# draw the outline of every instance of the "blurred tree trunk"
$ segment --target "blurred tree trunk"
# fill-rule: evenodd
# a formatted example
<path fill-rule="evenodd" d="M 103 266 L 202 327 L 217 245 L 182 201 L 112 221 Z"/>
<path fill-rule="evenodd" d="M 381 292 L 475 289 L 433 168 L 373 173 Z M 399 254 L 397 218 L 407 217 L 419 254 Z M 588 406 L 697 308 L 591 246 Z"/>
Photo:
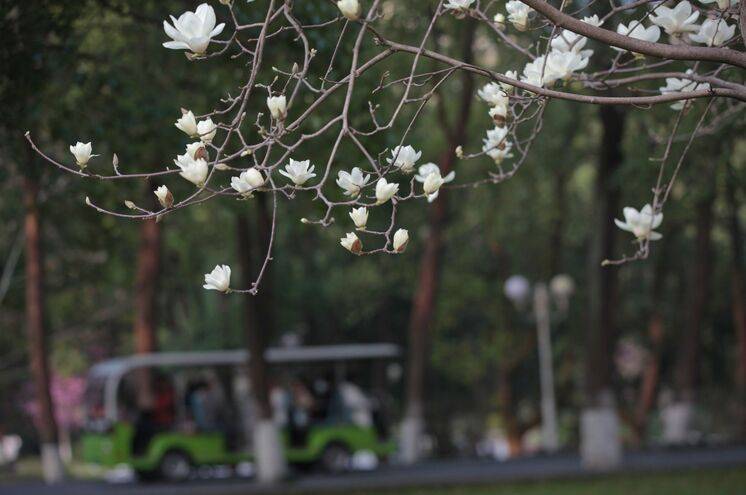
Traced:
<path fill-rule="evenodd" d="M 688 313 L 681 338 L 675 373 L 675 382 L 679 401 L 690 403 L 694 400 L 699 378 L 700 358 L 700 340 L 702 327 L 705 321 L 710 290 L 710 283 L 712 268 L 712 244 L 711 235 L 713 224 L 713 206 L 715 198 L 715 190 L 712 177 L 710 173 L 710 179 L 706 185 L 707 189 L 697 202 L 695 210 L 696 214 L 695 225 L 696 230 L 694 259 L 691 268 L 688 301 Z"/>
<path fill-rule="evenodd" d="M 38 431 L 41 443 L 42 464 L 44 478 L 47 483 L 58 483 L 64 479 L 64 470 L 60 457 L 58 442 L 58 430 L 50 390 L 51 382 L 45 329 L 44 278 L 40 212 L 38 205 L 39 186 L 35 180 L 27 176 L 24 180 L 25 221 L 24 225 L 25 235 L 26 321 L 28 337 L 30 362 L 38 408 Z"/>
<path fill-rule="evenodd" d="M 424 246 L 409 324 L 409 346 L 405 417 L 402 425 L 401 452 L 402 461 L 408 464 L 416 462 L 421 456 L 420 446 L 422 434 L 424 430 L 424 381 L 427 358 L 428 336 L 433 315 L 438 288 L 443 247 L 442 240 L 447 210 L 447 190 L 441 189 L 438 199 L 430 206 L 428 221 L 428 232 Z M 445 177 L 451 170 L 455 160 L 455 150 L 457 146 L 465 144 L 474 91 L 474 83 L 472 74 L 463 71 L 460 99 L 460 112 L 452 128 L 447 119 L 447 113 L 445 109 L 446 97 L 441 93 L 438 101 L 441 126 L 445 133 L 447 146 L 443 151 L 439 163 L 441 174 Z M 465 24 L 463 52 L 463 60 L 468 63 L 473 59 L 473 43 L 475 28 L 475 23 L 471 20 Z"/>
<path fill-rule="evenodd" d="M 738 398 L 738 412 L 740 424 L 740 433 L 742 437 L 746 437 L 746 293 L 744 269 L 744 261 L 746 255 L 743 244 L 743 233 L 738 214 L 739 205 L 737 196 L 736 185 L 737 179 L 730 161 L 727 167 L 728 174 L 726 180 L 726 191 L 728 206 L 728 225 L 733 261 L 731 269 L 732 299 L 732 319 L 737 342 L 737 350 L 736 382 Z"/>
<path fill-rule="evenodd" d="M 158 282 L 160 273 L 161 251 L 161 225 L 154 219 L 142 221 L 140 228 L 140 243 L 137 258 L 137 264 L 135 280 L 134 309 L 134 330 L 135 352 L 139 354 L 156 352 L 156 314 Z M 144 410 L 152 409 L 154 401 L 152 385 L 149 370 L 143 368 L 138 375 L 139 381 L 137 393 L 137 402 L 139 407 Z"/>
<path fill-rule="evenodd" d="M 590 250 L 588 280 L 589 320 L 586 333 L 585 384 L 586 407 L 581 418 L 581 452 L 585 465 L 592 468 L 608 468 L 618 465 L 621 459 L 621 446 L 618 431 L 618 422 L 611 385 L 612 371 L 611 365 L 614 341 L 616 334 L 615 312 L 617 291 L 617 267 L 600 265 L 604 259 L 613 259 L 616 231 L 613 220 L 620 206 L 620 188 L 615 176 L 623 161 L 623 140 L 626 116 L 623 109 L 610 106 L 603 106 L 599 109 L 603 132 L 595 188 L 595 218 Z"/>
<path fill-rule="evenodd" d="M 263 482 L 276 482 L 285 476 L 287 468 L 279 431 L 273 420 L 268 377 L 268 367 L 265 357 L 267 342 L 267 336 L 272 335 L 275 329 L 274 310 L 274 296 L 270 262 L 267 267 L 258 293 L 254 296 L 248 294 L 242 295 L 244 299 L 245 327 L 245 340 L 249 356 L 248 370 L 254 411 L 253 439 L 258 479 Z M 251 288 L 258 270 L 254 268 L 260 266 L 264 259 L 254 253 L 261 253 L 268 246 L 271 233 L 271 213 L 268 208 L 266 194 L 257 194 L 255 198 L 257 211 L 256 236 L 252 236 L 248 215 L 242 212 L 237 215 L 236 229 L 243 287 Z"/>
<path fill-rule="evenodd" d="M 665 333 L 665 319 L 662 312 L 665 283 L 670 259 L 669 254 L 672 234 L 668 234 L 661 243 L 654 270 L 650 314 L 648 321 L 649 358 L 643 370 L 638 399 L 633 415 L 633 430 L 638 444 L 643 442 L 646 434 L 648 422 L 648 416 L 654 405 L 660 380 L 660 372 L 661 350 Z"/>

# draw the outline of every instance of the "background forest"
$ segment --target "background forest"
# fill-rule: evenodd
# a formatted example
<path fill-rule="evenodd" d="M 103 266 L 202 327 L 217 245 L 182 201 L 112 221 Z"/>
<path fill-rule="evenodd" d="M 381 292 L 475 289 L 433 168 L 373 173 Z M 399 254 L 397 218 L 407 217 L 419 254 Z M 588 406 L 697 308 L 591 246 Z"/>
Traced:
<path fill-rule="evenodd" d="M 665 104 L 642 111 L 553 101 L 548 106 L 544 130 L 518 175 L 497 186 L 442 191 L 439 202 L 410 207 L 402 214 L 411 236 L 406 254 L 356 258 L 338 246 L 344 223 L 324 229 L 301 224 L 300 219 L 319 206 L 305 198 L 281 202 L 276 253 L 265 285 L 254 303 L 260 308 L 257 324 L 270 345 L 279 345 L 290 333 L 306 344 L 382 341 L 426 346 L 425 413 L 436 454 L 470 454 L 489 431 L 501 431 L 517 450 L 531 448 L 530 438 L 521 438 L 539 424 L 539 377 L 533 321 L 503 295 L 507 277 L 520 273 L 535 283 L 567 272 L 577 286 L 566 316 L 553 327 L 553 349 L 562 444 L 569 448 L 578 444 L 578 415 L 591 390 L 613 389 L 628 446 L 661 442 L 660 408 L 683 397 L 697 403 L 697 442 L 730 442 L 743 433 L 746 378 L 746 297 L 744 293 L 746 149 L 743 114 L 726 115 L 693 144 L 664 215 L 663 236 L 647 260 L 604 268 L 600 261 L 634 252 L 630 237 L 612 227 L 623 206 L 645 204 L 658 169 L 647 157 L 658 155 L 673 113 Z M 108 172 L 113 151 L 125 168 L 152 170 L 164 167 L 183 143 L 173 124 L 180 106 L 205 111 L 241 80 L 241 67 L 216 59 L 187 65 L 181 53 L 163 49 L 162 20 L 190 2 L 101 0 L 19 2 L 0 0 L 0 80 L 0 389 L 0 429 L 22 434 L 31 453 L 36 439 L 25 314 L 24 221 L 29 210 L 38 208 L 43 246 L 43 276 L 50 368 L 62 402 L 95 361 L 151 347 L 160 350 L 236 349 L 244 345 L 245 295 L 222 297 L 202 288 L 202 275 L 217 263 L 256 265 L 263 254 L 261 202 L 216 200 L 153 223 L 137 223 L 102 215 L 85 206 L 86 195 L 115 210 L 126 200 L 153 201 L 151 189 L 141 185 L 77 180 L 53 170 L 30 151 L 23 134 L 29 129 L 42 148 L 61 156 L 74 141 L 94 141 L 101 156 L 91 166 Z M 453 162 L 455 144 L 480 146 L 481 131 L 491 119 L 483 107 L 472 103 L 481 80 L 458 76 L 446 83 L 411 136 L 426 161 Z M 436 37 L 442 48 L 501 65 L 503 55 L 487 34 L 455 21 Z M 396 15 L 420 2 L 389 2 L 391 28 L 405 33 L 428 16 Z M 80 421 L 73 405 L 58 405 L 58 422 L 73 434 Z M 334 31 L 317 31 L 312 41 L 319 52 L 337 42 Z M 335 6 L 308 1 L 306 16 L 331 15 Z M 474 173 L 475 162 L 451 164 L 463 178 Z M 424 343 L 408 337 L 417 325 L 430 329 Z M 395 396 L 404 400 L 404 380 Z"/>

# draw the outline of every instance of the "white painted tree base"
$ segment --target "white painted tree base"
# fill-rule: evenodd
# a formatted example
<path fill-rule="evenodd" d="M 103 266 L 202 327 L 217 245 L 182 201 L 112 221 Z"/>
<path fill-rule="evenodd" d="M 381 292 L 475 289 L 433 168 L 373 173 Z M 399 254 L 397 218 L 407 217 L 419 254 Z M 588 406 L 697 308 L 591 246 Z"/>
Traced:
<path fill-rule="evenodd" d="M 282 480 L 285 476 L 287 472 L 287 464 L 283 450 L 279 431 L 275 423 L 270 419 L 266 420 L 259 420 L 255 422 L 253 435 L 254 441 L 254 449 L 256 472 L 258 481 L 264 483 L 273 483 Z"/>
<path fill-rule="evenodd" d="M 687 401 L 677 401 L 663 407 L 660 414 L 663 428 L 662 437 L 663 442 L 668 445 L 681 445 L 689 443 L 693 441 L 693 436 L 692 425 L 694 417 L 694 403 Z"/>
<path fill-rule="evenodd" d="M 43 478 L 47 484 L 54 484 L 61 483 L 65 478 L 65 469 L 60 455 L 59 446 L 55 444 L 48 443 L 41 446 L 41 458 Z"/>
<path fill-rule="evenodd" d="M 422 451 L 421 447 L 422 443 L 422 434 L 424 430 L 424 421 L 422 417 L 418 415 L 407 415 L 402 422 L 400 428 L 400 459 L 401 463 L 407 465 L 416 463 L 421 457 Z"/>
<path fill-rule="evenodd" d="M 615 408 L 611 406 L 584 408 L 581 415 L 581 455 L 583 466 L 588 469 L 595 470 L 612 470 L 621 466 L 622 456 L 622 449 L 619 431 L 619 421 Z"/>

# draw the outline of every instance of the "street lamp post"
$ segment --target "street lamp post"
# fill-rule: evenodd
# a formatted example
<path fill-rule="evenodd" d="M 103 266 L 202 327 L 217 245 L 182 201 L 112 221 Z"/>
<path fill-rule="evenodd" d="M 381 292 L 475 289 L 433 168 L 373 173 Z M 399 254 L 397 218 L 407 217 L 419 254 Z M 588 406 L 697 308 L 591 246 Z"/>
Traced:
<path fill-rule="evenodd" d="M 548 452 L 555 452 L 559 448 L 558 425 L 554 385 L 551 343 L 551 295 L 562 313 L 566 312 L 568 300 L 574 289 L 572 279 L 566 275 L 557 275 L 552 280 L 548 289 L 546 283 L 541 282 L 534 284 L 533 291 L 532 310 L 536 325 L 540 378 L 542 430 L 542 439 L 543 449 Z M 519 275 L 510 277 L 506 282 L 505 289 L 506 296 L 519 307 L 523 307 L 531 294 L 531 289 L 528 279 Z"/>

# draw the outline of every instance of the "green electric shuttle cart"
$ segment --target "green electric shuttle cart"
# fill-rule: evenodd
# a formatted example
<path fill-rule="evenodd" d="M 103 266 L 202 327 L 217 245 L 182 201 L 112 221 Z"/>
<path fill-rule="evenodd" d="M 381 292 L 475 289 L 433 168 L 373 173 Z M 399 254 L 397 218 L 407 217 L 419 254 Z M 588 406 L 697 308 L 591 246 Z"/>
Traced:
<path fill-rule="evenodd" d="M 252 460 L 252 407 L 247 367 L 249 357 L 247 351 L 225 351 L 152 353 L 112 359 L 95 364 L 89 372 L 86 396 L 86 428 L 81 440 L 83 461 L 106 467 L 128 465 L 143 478 L 161 477 L 173 480 L 186 479 L 196 467 L 208 465 L 236 465 Z M 388 437 L 384 409 L 387 372 L 380 365 L 391 365 L 401 353 L 396 345 L 381 343 L 269 348 L 265 354 L 272 371 L 272 403 L 277 422 L 282 425 L 287 459 L 292 464 L 318 465 L 333 472 L 346 469 L 358 453 L 385 459 L 396 447 Z M 145 422 L 136 399 L 143 372 L 153 384 L 154 411 Z M 316 399 L 316 406 L 297 421 L 298 411 L 291 406 L 305 397 L 309 401 Z M 363 392 L 363 388 L 377 390 L 379 395 Z M 320 395 L 323 399 L 323 407 L 318 405 Z"/>

